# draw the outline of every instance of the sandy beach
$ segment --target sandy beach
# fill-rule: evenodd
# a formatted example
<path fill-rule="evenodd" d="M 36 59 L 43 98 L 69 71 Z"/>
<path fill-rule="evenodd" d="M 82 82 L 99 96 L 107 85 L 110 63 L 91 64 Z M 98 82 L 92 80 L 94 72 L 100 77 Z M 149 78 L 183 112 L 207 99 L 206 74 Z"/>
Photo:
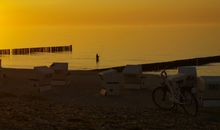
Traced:
<path fill-rule="evenodd" d="M 3 72 L 6 74 L 6 78 L 2 79 L 2 83 L 0 89 L 0 112 L 1 116 L 0 121 L 0 129 L 55 129 L 74 129 L 81 129 L 108 130 L 117 129 L 121 130 L 126 129 L 134 130 L 151 129 L 216 129 L 220 129 L 220 119 L 212 115 L 220 114 L 218 110 L 213 110 L 201 109 L 199 115 L 196 117 L 187 116 L 180 108 L 177 112 L 171 111 L 163 111 L 155 107 L 152 100 L 151 95 L 153 88 L 158 86 L 161 80 L 159 76 L 150 74 L 146 75 L 147 79 L 150 81 L 145 89 L 137 90 L 130 90 L 122 89 L 120 96 L 110 96 L 104 97 L 99 94 L 101 87 L 100 79 L 97 72 L 93 71 L 71 71 L 71 85 L 68 87 L 52 87 L 51 91 L 39 92 L 37 87 L 33 87 L 29 79 L 34 75 L 34 71 L 26 69 L 3 69 Z"/>

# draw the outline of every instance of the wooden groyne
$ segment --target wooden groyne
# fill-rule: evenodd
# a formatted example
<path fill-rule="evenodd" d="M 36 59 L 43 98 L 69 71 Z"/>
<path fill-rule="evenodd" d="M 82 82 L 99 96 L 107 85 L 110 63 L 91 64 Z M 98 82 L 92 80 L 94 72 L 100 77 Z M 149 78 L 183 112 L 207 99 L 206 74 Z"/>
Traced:
<path fill-rule="evenodd" d="M 12 55 L 26 55 L 30 53 L 29 49 L 30 50 L 29 48 L 21 48 L 19 49 L 12 49 Z"/>
<path fill-rule="evenodd" d="M 4 50 L 0 50 L 0 55 L 10 55 L 10 49 L 2 49 Z"/>
<path fill-rule="evenodd" d="M 145 64 L 141 64 L 142 66 L 143 71 L 158 71 L 166 69 L 176 69 L 177 67 L 184 66 L 200 66 L 212 63 L 220 63 L 220 56 L 212 56 L 208 57 L 204 57 L 198 58 L 187 59 L 172 61 L 165 62 L 153 63 Z M 120 66 L 118 67 L 106 68 L 102 69 L 98 69 L 98 71 L 101 71 L 109 69 L 115 69 L 119 71 L 120 73 L 124 68 L 124 66 Z"/>
<path fill-rule="evenodd" d="M 36 53 L 45 53 L 43 52 L 49 53 L 64 52 L 72 52 L 72 45 L 68 45 L 70 46 L 57 46 L 47 47 L 43 47 L 27 48 L 23 48 L 11 49 L 13 50 L 8 49 L 0 50 L 0 55 L 11 55 L 9 54 L 16 55 L 26 55 Z"/>

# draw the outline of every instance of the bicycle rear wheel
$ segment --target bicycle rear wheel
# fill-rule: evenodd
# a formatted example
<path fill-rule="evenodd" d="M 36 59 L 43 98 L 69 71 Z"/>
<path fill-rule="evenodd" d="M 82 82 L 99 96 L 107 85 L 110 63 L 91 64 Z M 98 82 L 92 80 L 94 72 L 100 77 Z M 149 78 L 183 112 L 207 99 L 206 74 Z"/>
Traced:
<path fill-rule="evenodd" d="M 187 114 L 192 116 L 196 116 L 198 112 L 198 102 L 196 98 L 192 93 L 188 91 L 185 91 L 181 94 L 183 95 L 182 99 L 183 105 L 182 105 L 184 110 Z"/>
<path fill-rule="evenodd" d="M 155 105 L 162 109 L 166 110 L 170 110 L 171 109 L 176 105 L 173 104 L 175 103 L 171 101 L 171 94 L 169 90 L 166 86 L 161 86 L 163 87 L 159 87 L 153 90 L 152 94 L 152 98 Z"/>

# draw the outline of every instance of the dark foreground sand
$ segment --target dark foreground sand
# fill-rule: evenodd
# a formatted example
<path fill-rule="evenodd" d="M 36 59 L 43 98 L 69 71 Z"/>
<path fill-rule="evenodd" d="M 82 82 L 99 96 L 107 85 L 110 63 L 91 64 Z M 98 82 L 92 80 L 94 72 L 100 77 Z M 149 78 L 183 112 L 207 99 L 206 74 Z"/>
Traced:
<path fill-rule="evenodd" d="M 175 130 L 182 129 L 216 129 L 216 130 L 220 129 L 220 120 L 218 117 L 220 114 L 219 109 L 200 109 L 200 114 L 196 117 L 191 117 L 184 114 L 180 108 L 177 112 L 169 111 L 163 111 L 156 108 L 152 102 L 151 96 L 152 88 L 157 86 L 159 80 L 157 76 L 150 76 L 149 78 L 152 82 L 146 89 L 140 90 L 122 90 L 121 96 L 111 97 L 101 97 L 98 92 L 101 87 L 97 72 L 81 71 L 72 71 L 72 82 L 70 87 L 55 87 L 49 91 L 41 93 L 38 92 L 38 88 L 33 87 L 28 79 L 33 75 L 33 70 L 9 69 L 4 69 L 5 73 L 7 73 L 7 77 L 3 81 L 3 83 L 0 87 L 0 130 L 9 129 L 43 129 L 60 130 L 71 129 L 75 130 L 80 129 L 91 130 L 89 129 L 100 130 L 121 130 L 125 129 L 134 130 L 151 129 L 155 130 L 160 129 L 171 129 Z M 154 79 L 158 82 L 153 83 Z"/>

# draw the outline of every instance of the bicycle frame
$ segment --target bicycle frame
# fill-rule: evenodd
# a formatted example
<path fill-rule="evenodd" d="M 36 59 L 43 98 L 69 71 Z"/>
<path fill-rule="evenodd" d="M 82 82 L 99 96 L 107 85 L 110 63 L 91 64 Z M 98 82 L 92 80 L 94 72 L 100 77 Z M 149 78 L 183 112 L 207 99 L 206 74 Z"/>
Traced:
<path fill-rule="evenodd" d="M 180 100 L 181 94 L 181 87 L 185 86 L 184 85 L 184 81 L 186 77 L 187 76 L 181 75 L 175 75 L 175 76 L 165 79 L 164 78 L 164 83 L 167 87 L 169 90 L 171 94 L 170 101 L 175 102 L 173 103 L 181 104 Z"/>

